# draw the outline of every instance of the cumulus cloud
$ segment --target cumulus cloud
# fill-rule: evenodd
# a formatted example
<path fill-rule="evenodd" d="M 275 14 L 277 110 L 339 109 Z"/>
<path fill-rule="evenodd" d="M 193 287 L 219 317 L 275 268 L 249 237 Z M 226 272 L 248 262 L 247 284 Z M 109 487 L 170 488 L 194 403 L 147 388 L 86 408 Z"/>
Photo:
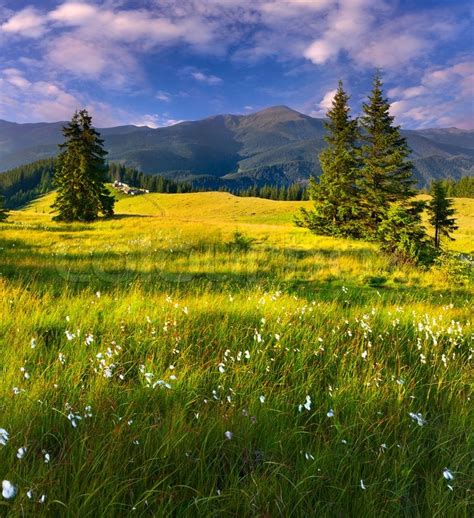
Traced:
<path fill-rule="evenodd" d="M 333 89 L 326 92 L 320 101 L 317 105 L 316 109 L 310 111 L 310 115 L 314 117 L 325 117 L 328 110 L 332 105 L 332 102 L 337 91 L 337 89 Z"/>
<path fill-rule="evenodd" d="M 75 110 L 81 106 L 81 102 L 73 95 L 54 83 L 45 81 L 28 81 L 21 70 L 8 68 L 0 71 L 0 89 L 3 93 L 0 97 L 0 113 L 2 117 L 7 118 L 14 112 L 17 120 L 23 120 L 28 122 L 35 120 L 54 121 L 68 119 Z"/>
<path fill-rule="evenodd" d="M 378 67 L 398 70 L 417 59 L 424 57 L 440 42 L 453 36 L 453 31 L 456 24 L 447 16 L 446 21 L 433 23 L 432 13 L 422 12 L 415 15 L 395 16 L 394 7 L 382 0 L 373 1 L 365 0 L 340 0 L 329 12 L 325 20 L 322 34 L 304 49 L 304 56 L 318 66 L 339 58 L 343 54 L 349 56 L 356 66 L 369 68 Z"/>
<path fill-rule="evenodd" d="M 37 38 L 41 37 L 46 31 L 46 19 L 38 10 L 32 7 L 28 7 L 21 10 L 14 14 L 5 22 L 0 25 L 0 30 L 6 34 L 19 35 L 24 37 Z"/>
<path fill-rule="evenodd" d="M 27 80 L 23 71 L 15 68 L 7 68 L 0 71 L 0 117 L 9 120 L 16 120 L 20 122 L 32 122 L 39 121 L 52 122 L 60 120 L 69 120 L 76 109 L 84 108 L 88 109 L 92 116 L 96 125 L 100 127 L 115 126 L 125 124 L 147 125 L 151 127 L 166 126 L 179 122 L 166 115 L 143 115 L 121 108 L 114 107 L 110 104 L 92 99 L 80 92 L 67 91 L 63 85 L 50 81 L 36 80 Z"/>
<path fill-rule="evenodd" d="M 395 116 L 400 124 L 420 128 L 427 127 L 456 126 L 462 129 L 472 128 L 472 122 L 474 118 L 474 108 L 472 102 L 474 79 L 474 60 L 461 60 L 446 67 L 432 67 L 424 73 L 419 84 L 404 88 L 392 88 L 388 93 L 394 100 L 391 106 L 391 114 Z"/>
<path fill-rule="evenodd" d="M 446 67 L 432 67 L 429 59 L 434 48 L 459 33 L 460 21 L 451 17 L 451 10 L 413 8 L 416 14 L 404 15 L 399 3 L 388 0 L 179 0 L 150 0 L 146 2 L 133 2 L 129 0 L 63 0 L 53 3 L 36 1 L 38 7 L 0 9 L 0 43 L 7 47 L 11 40 L 15 46 L 24 37 L 27 42 L 28 51 L 21 62 L 9 61 L 8 67 L 27 66 L 32 72 L 28 75 L 3 72 L 2 80 L 9 89 L 26 90 L 36 82 L 52 83 L 75 100 L 84 101 L 78 93 L 77 80 L 86 81 L 99 89 L 128 92 L 147 91 L 156 101 L 170 102 L 171 95 L 148 83 L 144 61 L 150 57 L 157 63 L 173 48 L 179 47 L 188 58 L 197 54 L 244 62 L 244 66 L 270 59 L 284 65 L 305 66 L 323 71 L 328 75 L 340 64 L 363 71 L 381 66 L 392 78 L 410 68 L 427 69 L 426 75 L 417 81 L 410 76 L 410 86 L 390 91 L 396 102 L 393 109 L 405 120 L 424 124 L 429 118 L 429 110 L 414 106 L 417 101 L 444 88 L 451 88 L 462 102 L 466 103 L 469 77 L 462 62 Z M 214 87 L 224 83 L 220 73 L 192 68 L 182 75 L 183 60 L 177 68 L 178 75 L 205 86 Z M 314 115 L 322 116 L 332 90 L 315 103 Z M 73 104 L 71 98 L 62 97 L 59 102 L 65 109 Z M 283 93 L 277 84 L 275 88 L 279 97 L 287 95 L 288 88 Z M 105 105 L 100 115 L 105 119 L 107 110 Z M 132 114 L 135 121 L 145 116 Z M 156 119 L 155 124 L 162 124 L 164 119 Z M 152 124 L 154 115 L 146 115 Z"/>
<path fill-rule="evenodd" d="M 151 128 L 165 127 L 177 124 L 184 121 L 174 119 L 167 116 L 167 114 L 159 115 L 161 114 L 145 114 L 136 118 L 132 118 L 130 123 L 137 126 L 147 126 Z"/>

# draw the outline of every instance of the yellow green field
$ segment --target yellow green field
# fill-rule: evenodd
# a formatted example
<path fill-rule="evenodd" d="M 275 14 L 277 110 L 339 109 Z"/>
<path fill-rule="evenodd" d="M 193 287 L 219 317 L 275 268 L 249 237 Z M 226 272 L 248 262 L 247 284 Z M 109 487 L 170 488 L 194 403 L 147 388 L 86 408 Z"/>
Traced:
<path fill-rule="evenodd" d="M 55 194 L 45 196 L 0 224 L 0 426 L 10 434 L 0 450 L 0 476 L 17 487 L 16 499 L 0 500 L 0 516 L 187 516 L 308 516 L 467 517 L 471 515 L 473 464 L 472 285 L 458 280 L 435 268 L 427 271 L 411 266 L 395 266 L 370 243 L 316 236 L 292 224 L 295 212 L 310 202 L 281 202 L 216 193 L 152 194 L 118 200 L 115 218 L 87 225 L 54 223 L 49 209 Z M 459 228 L 449 248 L 463 253 L 474 253 L 474 199 L 457 199 Z M 244 236 L 245 244 L 235 238 L 236 230 Z M 26 453 L 20 460 L 16 452 L 24 446 Z M 447 481 L 445 469 L 455 478 Z"/>

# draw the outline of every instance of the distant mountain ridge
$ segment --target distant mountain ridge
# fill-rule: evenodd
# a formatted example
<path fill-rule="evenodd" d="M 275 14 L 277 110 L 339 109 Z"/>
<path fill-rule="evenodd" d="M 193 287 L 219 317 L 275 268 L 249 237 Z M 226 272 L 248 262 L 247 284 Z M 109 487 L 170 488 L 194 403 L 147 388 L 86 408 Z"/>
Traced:
<path fill-rule="evenodd" d="M 219 115 L 196 121 L 187 121 L 168 127 L 153 129 L 148 127 L 126 126 L 99 129 L 109 153 L 107 158 L 150 174 L 157 174 L 180 180 L 187 180 L 206 187 L 217 187 L 225 185 L 245 186 L 251 184 L 285 184 L 308 181 L 309 176 L 320 174 L 318 154 L 325 146 L 325 134 L 324 121 L 300 113 L 285 106 L 275 106 L 247 115 Z M 416 176 L 420 186 L 425 186 L 433 179 L 474 175 L 474 130 L 460 130 L 455 128 L 403 131 L 411 148 Z M 55 156 L 58 150 L 57 145 L 63 141 L 61 129 L 65 122 L 21 124 L 0 120 L 0 172 L 37 160 Z"/>

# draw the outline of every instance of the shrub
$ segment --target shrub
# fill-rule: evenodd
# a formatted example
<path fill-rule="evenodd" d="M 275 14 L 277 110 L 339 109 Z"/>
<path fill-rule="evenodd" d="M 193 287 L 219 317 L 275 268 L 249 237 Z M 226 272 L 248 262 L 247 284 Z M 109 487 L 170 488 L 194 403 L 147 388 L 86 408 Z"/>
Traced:
<path fill-rule="evenodd" d="M 250 250 L 255 239 L 250 237 L 239 231 L 235 231 L 233 235 L 233 239 L 227 243 L 227 247 L 232 250 L 236 250 L 245 252 Z"/>
<path fill-rule="evenodd" d="M 387 278 L 383 276 L 365 276 L 363 280 L 364 284 L 370 286 L 368 287 L 377 288 L 383 287 L 387 283 Z"/>
<path fill-rule="evenodd" d="M 436 253 L 428 238 L 426 231 L 421 222 L 421 214 L 424 208 L 424 202 L 415 202 L 407 206 L 398 204 L 394 204 L 389 208 L 379 226 L 377 235 L 381 245 L 381 249 L 390 255 L 393 260 L 398 264 L 414 264 L 429 265 L 434 259 Z"/>
<path fill-rule="evenodd" d="M 452 253 L 444 252 L 437 257 L 434 262 L 434 270 L 439 272 L 451 282 L 458 284 L 465 284 L 474 281 L 474 257 L 468 254 Z"/>

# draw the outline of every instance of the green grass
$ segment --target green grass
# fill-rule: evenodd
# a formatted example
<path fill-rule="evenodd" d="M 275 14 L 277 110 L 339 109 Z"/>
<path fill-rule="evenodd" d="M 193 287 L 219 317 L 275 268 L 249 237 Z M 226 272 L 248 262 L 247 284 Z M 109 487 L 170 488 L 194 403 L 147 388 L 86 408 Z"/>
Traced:
<path fill-rule="evenodd" d="M 9 223 L 0 224 L 0 427 L 11 433 L 7 446 L 0 446 L 0 477 L 19 487 L 13 500 L 0 499 L 0 516 L 111 516 L 308 516 L 467 517 L 472 515 L 473 446 L 472 286 L 455 284 L 441 272 L 393 266 L 370 244 L 315 236 L 292 225 L 293 214 L 302 203 L 236 198 L 222 192 L 175 195 L 150 195 L 119 200 L 116 219 L 87 225 L 54 223 L 48 210 L 53 194 L 35 202 L 23 211 L 13 212 Z M 461 223 L 452 249 L 473 252 L 474 200 L 457 200 Z M 236 229 L 255 240 L 248 252 L 231 245 Z M 451 491 L 442 475 L 445 466 L 455 473 Z M 421 413 L 426 423 L 419 427 L 409 413 Z M 24 459 L 15 458 L 19 447 L 28 448 Z M 66 416 L 80 415 L 75 429 Z M 310 395 L 311 409 L 298 409 Z M 50 463 L 44 463 L 44 452 L 50 453 Z"/>

